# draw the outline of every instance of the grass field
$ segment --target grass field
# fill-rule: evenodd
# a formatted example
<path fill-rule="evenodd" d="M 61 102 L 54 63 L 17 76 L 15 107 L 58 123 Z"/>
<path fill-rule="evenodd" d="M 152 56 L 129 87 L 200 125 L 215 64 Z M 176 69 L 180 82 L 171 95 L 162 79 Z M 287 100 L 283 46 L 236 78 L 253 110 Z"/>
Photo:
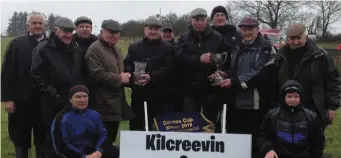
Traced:
<path fill-rule="evenodd" d="M 326 133 L 326 144 L 325 153 L 331 154 L 336 158 L 341 158 L 341 110 L 339 110 L 338 113 L 337 118 L 331 126 L 327 128 Z M 8 123 L 7 118 L 7 114 L 2 105 L 1 110 L 1 158 L 15 158 L 15 154 L 13 145 L 8 136 L 8 128 L 7 130 Z M 131 41 L 122 40 L 119 42 L 119 46 L 122 50 L 124 54 L 127 53 L 127 49 Z M 1 52 L 2 56 L 8 44 L 10 39 L 8 38 L 3 38 L 5 39 L 1 39 Z M 129 126 L 127 121 L 123 121 L 120 125 L 120 130 L 127 130 Z M 321 44 L 321 46 L 328 46 L 328 48 L 336 48 L 336 43 L 334 44 Z M 130 89 L 126 89 L 127 96 L 130 96 L 131 91 Z M 34 152 L 30 152 L 30 158 L 34 158 Z M 116 140 L 115 144 L 119 145 L 119 135 Z M 130 105 L 130 97 L 127 97 L 127 100 Z"/>

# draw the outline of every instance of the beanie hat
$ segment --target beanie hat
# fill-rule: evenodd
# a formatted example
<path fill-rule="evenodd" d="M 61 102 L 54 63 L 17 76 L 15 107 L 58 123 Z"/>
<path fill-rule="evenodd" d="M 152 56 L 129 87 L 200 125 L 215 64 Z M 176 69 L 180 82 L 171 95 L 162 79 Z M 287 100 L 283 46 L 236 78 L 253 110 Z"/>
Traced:
<path fill-rule="evenodd" d="M 74 86 L 70 89 L 69 94 L 69 98 L 72 98 L 73 95 L 78 92 L 84 92 L 88 94 L 89 94 L 89 91 L 87 87 L 83 85 L 78 85 Z"/>
<path fill-rule="evenodd" d="M 211 15 L 211 19 L 213 19 L 213 17 L 216 13 L 220 12 L 224 14 L 225 14 L 225 15 L 227 19 L 227 12 L 226 8 L 220 5 L 218 6 L 216 6 L 212 11 Z"/>

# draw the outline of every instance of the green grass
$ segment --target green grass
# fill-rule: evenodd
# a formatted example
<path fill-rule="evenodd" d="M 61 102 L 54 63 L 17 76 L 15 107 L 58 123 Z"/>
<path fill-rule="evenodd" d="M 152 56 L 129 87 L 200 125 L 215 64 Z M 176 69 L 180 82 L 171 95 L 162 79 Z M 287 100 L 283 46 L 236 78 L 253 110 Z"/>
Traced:
<path fill-rule="evenodd" d="M 333 124 L 326 129 L 326 144 L 325 153 L 333 154 L 334 158 L 341 158 L 341 109 L 337 112 L 337 117 Z M 7 114 L 2 105 L 2 108 L 0 108 L 1 112 L 1 157 L 4 158 L 15 158 L 14 146 L 13 145 L 8 136 L 8 128 L 7 130 L 8 123 L 7 118 Z M 118 44 L 118 45 L 122 50 L 123 54 L 126 54 L 129 44 L 133 42 L 129 41 L 125 41 L 123 38 Z M 1 54 L 3 55 L 4 52 L 10 40 L 10 38 L 5 38 L 1 40 Z M 120 130 L 128 130 L 129 126 L 128 121 L 122 121 L 120 124 Z M 131 90 L 127 88 L 126 89 L 127 100 L 130 105 L 131 98 L 130 97 Z M 334 44 L 322 44 L 322 46 L 331 47 L 331 48 L 336 48 L 336 43 L 334 47 Z M 114 144 L 119 145 L 119 134 Z M 34 152 L 30 152 L 30 158 L 34 158 Z M 31 150 L 34 151 L 34 148 Z"/>
<path fill-rule="evenodd" d="M 334 43 L 318 43 L 319 46 L 323 48 L 330 49 L 336 49 L 338 44 L 340 43 L 332 42 Z"/>

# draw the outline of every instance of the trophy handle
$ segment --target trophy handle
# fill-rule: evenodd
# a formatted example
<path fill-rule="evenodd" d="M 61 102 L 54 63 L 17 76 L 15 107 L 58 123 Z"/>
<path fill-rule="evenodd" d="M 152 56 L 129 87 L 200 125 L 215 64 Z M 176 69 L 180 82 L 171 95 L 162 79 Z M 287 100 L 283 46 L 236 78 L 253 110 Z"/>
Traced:
<path fill-rule="evenodd" d="M 223 62 L 221 63 L 225 63 L 227 59 L 228 54 L 226 53 L 228 52 L 224 52 L 221 54 L 225 56 L 225 57 Z"/>

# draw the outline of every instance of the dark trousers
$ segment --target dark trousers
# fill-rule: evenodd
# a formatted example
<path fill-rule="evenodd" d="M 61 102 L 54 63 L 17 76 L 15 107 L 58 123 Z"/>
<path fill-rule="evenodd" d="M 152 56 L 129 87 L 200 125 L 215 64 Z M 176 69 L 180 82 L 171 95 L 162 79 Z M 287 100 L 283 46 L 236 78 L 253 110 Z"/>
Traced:
<path fill-rule="evenodd" d="M 52 137 L 51 132 L 50 126 L 49 125 L 46 129 L 45 140 L 43 148 L 43 153 L 45 154 L 43 154 L 45 158 L 60 158 L 60 157 L 55 151 L 53 145 Z"/>
<path fill-rule="evenodd" d="M 167 103 L 167 104 L 174 109 L 174 112 L 181 112 L 183 111 L 183 107 L 184 99 L 183 95 L 180 89 L 170 89 L 168 94 Z"/>
<path fill-rule="evenodd" d="M 14 113 L 8 115 L 8 128 L 9 136 L 11 140 L 14 144 L 16 151 L 16 158 L 27 158 L 28 153 L 28 149 L 31 148 L 31 138 L 33 133 L 34 140 L 33 140 L 36 150 L 36 157 L 39 158 L 41 157 L 41 148 L 44 141 L 44 131 L 39 104 L 26 104 L 16 103 L 16 108 Z"/>
<path fill-rule="evenodd" d="M 228 133 L 243 134 L 251 134 L 252 136 L 252 158 L 260 158 L 260 152 L 257 144 L 257 140 L 259 136 L 259 132 L 260 126 L 262 119 L 262 114 L 260 111 L 256 110 L 243 110 L 229 109 L 228 114 L 228 122 L 227 126 L 228 130 L 227 129 Z"/>
<path fill-rule="evenodd" d="M 107 130 L 107 137 L 105 141 L 104 142 L 103 146 L 104 150 L 103 157 L 114 158 L 119 157 L 119 152 L 116 147 L 113 146 L 113 144 L 116 139 L 119 127 L 119 122 L 106 122 L 105 120 L 104 125 Z"/>
<path fill-rule="evenodd" d="M 133 98 L 131 103 L 131 107 L 135 115 L 135 118 L 129 122 L 130 128 L 130 130 L 139 131 L 144 131 L 145 129 L 145 121 L 144 104 L 143 99 L 137 99 Z M 173 112 L 173 108 L 170 105 L 165 103 L 165 101 L 147 101 L 148 122 L 149 131 L 150 130 L 155 130 L 153 129 L 154 125 L 154 118 L 170 112 Z"/>
<path fill-rule="evenodd" d="M 190 96 L 185 96 L 184 98 L 183 111 L 186 112 L 201 112 L 202 107 L 207 105 L 207 101 L 208 103 L 207 96 L 192 96 L 188 95 Z"/>
<path fill-rule="evenodd" d="M 223 104 L 225 104 L 224 100 L 223 102 L 223 97 L 227 98 L 226 97 L 228 96 L 224 96 L 225 93 L 220 92 L 222 91 L 215 91 L 215 92 L 208 94 L 208 99 L 207 104 L 203 104 L 203 113 L 207 119 L 214 123 L 215 129 L 215 133 L 220 133 L 222 132 L 221 125 L 221 119 L 223 107 Z"/>

